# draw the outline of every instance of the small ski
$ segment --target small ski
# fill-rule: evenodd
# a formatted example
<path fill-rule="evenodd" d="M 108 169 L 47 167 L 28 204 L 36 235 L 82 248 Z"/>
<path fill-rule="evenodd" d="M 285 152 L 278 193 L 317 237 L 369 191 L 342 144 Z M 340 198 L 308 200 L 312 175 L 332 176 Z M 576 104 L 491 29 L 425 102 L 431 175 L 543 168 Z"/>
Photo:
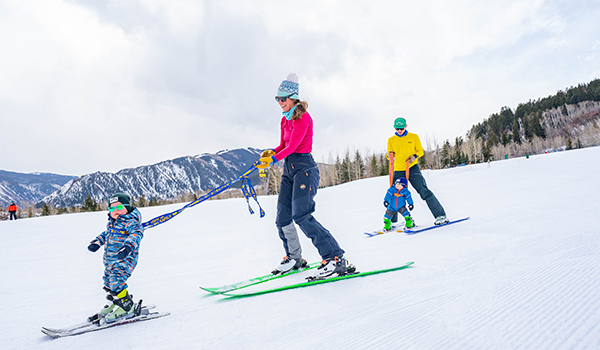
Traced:
<path fill-rule="evenodd" d="M 87 321 L 70 327 L 57 329 L 47 327 L 43 327 L 41 328 L 45 330 L 53 333 L 57 333 L 72 332 L 81 328 L 89 327 L 89 326 L 93 325 L 93 323 L 89 321 Z M 153 309 L 157 306 L 153 305 L 145 305 L 141 307 L 140 315 L 141 314 L 149 314 L 150 312 L 149 310 Z"/>
<path fill-rule="evenodd" d="M 405 229 L 404 224 L 393 224 L 391 229 L 389 230 L 384 230 L 383 228 L 369 232 L 364 232 L 364 233 L 367 237 L 368 238 L 387 233 L 392 232 L 402 233 Z"/>
<path fill-rule="evenodd" d="M 457 219 L 459 220 L 450 221 L 447 223 L 439 225 L 434 225 L 415 230 L 409 229 L 404 230 L 404 233 L 411 235 L 425 231 L 433 229 L 442 227 L 456 223 L 458 223 L 469 219 L 471 217 L 465 217 L 467 218 Z"/>
<path fill-rule="evenodd" d="M 151 312 L 150 310 L 154 308 L 154 306 L 146 307 L 146 306 L 141 307 L 140 314 L 131 318 L 118 320 L 112 323 L 93 323 L 88 321 L 68 328 L 56 329 L 46 327 L 42 327 L 41 332 L 52 338 L 58 338 L 77 335 L 108 328 L 130 323 L 144 321 L 166 316 L 170 315 L 170 313 Z"/>
<path fill-rule="evenodd" d="M 409 262 L 401 266 L 386 269 L 376 270 L 365 272 L 357 272 L 350 274 L 309 281 L 280 287 L 253 292 L 243 293 L 235 293 L 225 292 L 217 293 L 229 298 L 241 298 L 254 296 L 277 292 L 291 289 L 302 288 L 317 285 L 319 284 L 335 282 L 348 279 L 368 276 L 378 274 L 401 270 L 409 267 L 415 262 Z"/>
<path fill-rule="evenodd" d="M 205 287 L 200 286 L 200 288 L 210 293 L 219 294 L 248 287 L 254 285 L 291 275 L 308 270 L 313 269 L 320 266 L 320 262 L 316 262 L 310 264 L 305 268 L 290 271 L 283 274 L 270 274 L 250 279 L 236 283 L 213 288 Z"/>

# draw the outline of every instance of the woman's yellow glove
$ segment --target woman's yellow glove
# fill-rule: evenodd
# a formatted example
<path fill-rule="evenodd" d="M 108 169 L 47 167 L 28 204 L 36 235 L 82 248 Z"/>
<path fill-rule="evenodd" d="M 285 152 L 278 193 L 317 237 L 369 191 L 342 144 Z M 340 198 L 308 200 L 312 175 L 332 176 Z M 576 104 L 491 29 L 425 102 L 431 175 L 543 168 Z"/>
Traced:
<path fill-rule="evenodd" d="M 274 156 L 276 153 L 275 151 L 271 149 L 268 149 L 262 152 L 260 157 L 262 158 Z"/>
<path fill-rule="evenodd" d="M 274 157 L 270 156 L 271 157 L 261 157 L 259 160 L 261 163 L 256 166 L 259 169 L 266 169 L 270 167 L 274 161 Z"/>

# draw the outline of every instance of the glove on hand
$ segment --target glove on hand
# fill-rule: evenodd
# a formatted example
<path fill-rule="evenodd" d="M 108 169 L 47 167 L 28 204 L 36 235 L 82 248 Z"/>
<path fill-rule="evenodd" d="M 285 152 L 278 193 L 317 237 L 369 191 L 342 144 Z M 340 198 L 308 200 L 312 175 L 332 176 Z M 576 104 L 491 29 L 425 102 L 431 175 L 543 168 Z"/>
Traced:
<path fill-rule="evenodd" d="M 389 204 L 389 202 L 385 201 L 384 200 L 383 204 L 385 208 L 388 208 Z"/>
<path fill-rule="evenodd" d="M 277 162 L 277 161 L 274 156 L 270 156 L 272 157 L 261 157 L 259 160 L 261 163 L 256 166 L 256 168 L 261 169 L 268 169 L 272 164 L 273 163 Z"/>
<path fill-rule="evenodd" d="M 117 252 L 117 257 L 119 260 L 123 260 L 124 259 L 130 254 L 132 250 L 129 246 L 125 245 Z"/>
<path fill-rule="evenodd" d="M 262 158 L 274 156 L 276 154 L 274 150 L 270 149 L 268 149 L 262 152 L 260 157 Z"/>
<path fill-rule="evenodd" d="M 413 204 L 409 204 L 408 207 L 408 208 L 411 212 L 414 208 L 414 205 Z"/>
<path fill-rule="evenodd" d="M 96 240 L 91 241 L 87 249 L 91 252 L 95 252 L 100 248 L 100 244 L 98 240 L 94 239 Z"/>

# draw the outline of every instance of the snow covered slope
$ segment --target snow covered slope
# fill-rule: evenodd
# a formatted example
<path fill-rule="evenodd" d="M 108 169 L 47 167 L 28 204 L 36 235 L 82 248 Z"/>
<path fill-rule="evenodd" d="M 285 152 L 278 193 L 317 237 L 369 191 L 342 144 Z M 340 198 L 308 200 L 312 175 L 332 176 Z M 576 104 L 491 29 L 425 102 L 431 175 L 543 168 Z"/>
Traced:
<path fill-rule="evenodd" d="M 258 197 L 268 216 L 249 215 L 244 199 L 209 201 L 190 209 L 169 222 L 146 231 L 138 266 L 128 284 L 133 295 L 172 314 L 165 318 L 64 339 L 50 340 L 39 331 L 41 326 L 57 327 L 70 325 L 99 310 L 103 304 L 101 251 L 91 254 L 85 247 L 105 226 L 106 213 L 82 213 L 0 223 L 0 337 L 4 349 L 328 349 L 600 349 L 600 231 L 598 227 L 599 199 L 600 148 L 590 148 L 423 173 L 452 219 L 471 215 L 470 221 L 410 236 L 394 233 L 367 239 L 363 232 L 382 225 L 383 200 L 388 181 L 384 176 L 319 190 L 316 218 L 333 233 L 345 250 L 348 260 L 364 271 L 415 261 L 414 267 L 401 271 L 238 300 L 224 300 L 198 289 L 199 285 L 213 287 L 268 273 L 284 254 L 274 226 L 276 197 Z M 416 197 L 414 215 L 417 224 L 429 224 L 434 220 L 423 202 Z M 179 206 L 143 208 L 144 222 Z M 302 237 L 305 258 L 316 262 L 320 258 L 306 237 Z M 267 283 L 272 286 L 295 281 L 294 276 Z"/>

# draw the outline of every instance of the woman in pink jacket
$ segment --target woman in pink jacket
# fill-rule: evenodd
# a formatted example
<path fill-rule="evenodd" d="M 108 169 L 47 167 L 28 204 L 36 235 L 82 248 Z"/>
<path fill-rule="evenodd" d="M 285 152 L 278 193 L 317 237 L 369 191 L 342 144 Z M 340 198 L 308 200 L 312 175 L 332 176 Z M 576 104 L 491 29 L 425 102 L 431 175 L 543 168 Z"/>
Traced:
<path fill-rule="evenodd" d="M 280 192 L 278 198 L 276 223 L 286 254 L 283 260 L 273 273 L 277 274 L 299 269 L 307 265 L 306 260 L 302 259 L 302 251 L 294 223 L 296 223 L 317 249 L 323 260 L 316 274 L 315 278 L 322 278 L 334 275 L 343 275 L 348 273 L 349 265 L 343 256 L 344 252 L 330 232 L 315 219 L 312 214 L 315 210 L 314 196 L 316 195 L 320 178 L 318 167 L 311 154 L 313 139 L 313 120 L 307 111 L 308 105 L 305 101 L 301 101 L 298 96 L 299 88 L 297 75 L 292 72 L 280 85 L 275 98 L 282 109 L 280 144 L 275 148 L 264 151 L 261 155 L 259 169 L 266 169 L 276 162 L 284 160 Z"/>

